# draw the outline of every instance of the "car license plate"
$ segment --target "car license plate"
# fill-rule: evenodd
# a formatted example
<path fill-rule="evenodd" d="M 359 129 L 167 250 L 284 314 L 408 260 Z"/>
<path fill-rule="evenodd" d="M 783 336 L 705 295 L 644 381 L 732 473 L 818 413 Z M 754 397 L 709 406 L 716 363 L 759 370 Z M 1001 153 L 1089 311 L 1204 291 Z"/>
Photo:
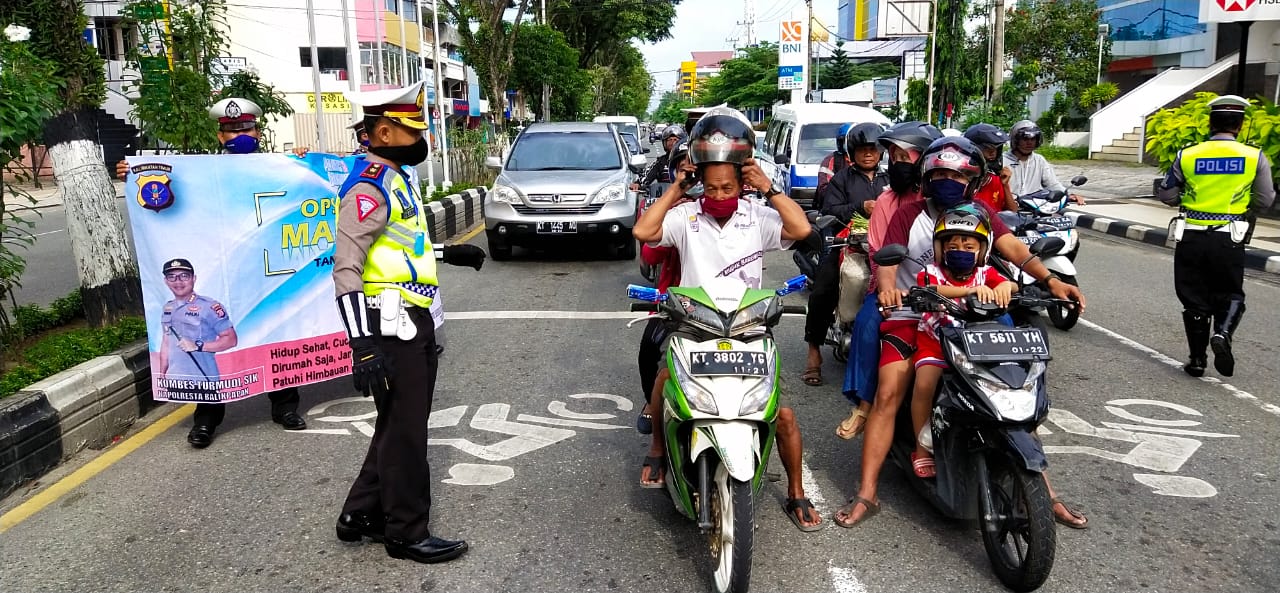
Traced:
<path fill-rule="evenodd" d="M 981 362 L 1015 361 L 1024 360 L 1049 360 L 1048 344 L 1043 333 L 1037 328 L 1001 328 L 964 329 L 960 333 L 965 352 L 972 361 Z"/>
<path fill-rule="evenodd" d="M 765 352 L 739 351 L 704 351 L 704 352 L 690 352 L 690 374 L 698 376 L 744 375 L 749 376 L 764 376 L 768 375 L 767 358 Z"/>
<path fill-rule="evenodd" d="M 572 234 L 578 232 L 577 222 L 567 222 L 555 221 L 547 222 L 545 221 L 536 223 L 536 232 L 539 234 Z"/>

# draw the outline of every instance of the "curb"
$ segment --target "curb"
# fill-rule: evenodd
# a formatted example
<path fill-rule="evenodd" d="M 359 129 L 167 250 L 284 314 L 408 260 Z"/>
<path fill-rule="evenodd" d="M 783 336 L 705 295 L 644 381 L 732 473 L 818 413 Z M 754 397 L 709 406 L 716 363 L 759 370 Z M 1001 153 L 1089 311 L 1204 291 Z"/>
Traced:
<path fill-rule="evenodd" d="M 0 402 L 0 497 L 6 496 L 28 481 L 39 478 L 67 458 L 84 449 L 104 447 L 126 431 L 144 413 L 154 406 L 150 393 L 149 355 L 145 339 L 110 354 L 98 357 L 35 383 Z"/>
<path fill-rule="evenodd" d="M 1168 230 L 1132 222 L 1076 212 L 1068 212 L 1067 215 L 1074 218 L 1078 228 L 1084 228 L 1110 235 L 1161 247 L 1168 247 Z M 1280 253 L 1248 247 L 1245 252 L 1245 268 L 1280 275 Z"/>
<path fill-rule="evenodd" d="M 428 225 L 432 230 L 432 239 L 437 242 L 443 242 L 470 228 L 479 220 L 482 210 L 484 197 L 488 191 L 485 187 L 468 189 L 458 194 L 450 194 L 441 199 L 427 204 Z"/>

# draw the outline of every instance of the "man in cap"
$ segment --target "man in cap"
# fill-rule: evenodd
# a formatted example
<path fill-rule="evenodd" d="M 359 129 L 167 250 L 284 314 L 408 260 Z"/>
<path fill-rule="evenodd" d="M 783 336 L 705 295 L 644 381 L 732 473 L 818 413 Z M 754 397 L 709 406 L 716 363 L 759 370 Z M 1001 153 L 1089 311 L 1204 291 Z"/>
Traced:
<path fill-rule="evenodd" d="M 154 370 L 161 377 L 194 381 L 215 381 L 219 379 L 219 372 L 214 354 L 235 347 L 238 340 L 232 321 L 222 304 L 210 298 L 195 294 L 194 289 L 196 278 L 193 266 L 187 259 L 177 258 L 166 261 L 162 271 L 165 283 L 175 297 L 164 305 L 161 323 L 163 335 L 158 368 Z M 206 407 L 212 404 L 199 404 Z M 218 409 L 222 406 L 211 405 Z"/>
<path fill-rule="evenodd" d="M 405 88 L 347 94 L 352 103 L 363 106 L 370 143 L 367 158 L 355 167 L 340 191 L 333 273 L 337 305 L 347 331 L 352 354 L 355 389 L 373 398 L 379 415 L 365 461 L 348 494 L 336 526 L 337 538 L 351 543 L 366 538 L 384 542 L 388 556 L 426 563 L 442 562 L 459 557 L 469 548 L 466 542 L 446 540 L 432 535 L 429 529 L 430 481 L 427 457 L 427 428 L 438 364 L 434 325 L 429 309 L 438 291 L 436 260 L 480 269 L 487 254 L 473 245 L 432 246 L 419 188 L 409 183 L 405 169 L 418 165 L 428 157 L 422 83 Z"/>
<path fill-rule="evenodd" d="M 356 119 L 348 128 L 352 130 L 355 135 L 357 142 L 357 146 L 352 154 L 355 155 L 367 154 L 369 143 L 369 136 L 365 127 L 364 119 Z"/>
<path fill-rule="evenodd" d="M 1249 102 L 1240 97 L 1227 94 L 1209 102 L 1210 139 L 1179 151 L 1157 192 L 1157 197 L 1166 204 L 1180 206 L 1179 216 L 1172 221 L 1171 234 L 1176 242 L 1174 265 L 1174 285 L 1177 296 L 1184 308 L 1183 319 L 1190 354 L 1183 370 L 1194 377 L 1203 376 L 1207 365 L 1207 347 L 1214 351 L 1214 368 L 1224 376 L 1232 376 L 1235 371 L 1231 340 L 1245 310 L 1245 296 L 1243 289 L 1244 247 L 1248 241 L 1255 215 L 1273 205 L 1275 193 L 1270 164 L 1262 150 L 1237 141 Z"/>

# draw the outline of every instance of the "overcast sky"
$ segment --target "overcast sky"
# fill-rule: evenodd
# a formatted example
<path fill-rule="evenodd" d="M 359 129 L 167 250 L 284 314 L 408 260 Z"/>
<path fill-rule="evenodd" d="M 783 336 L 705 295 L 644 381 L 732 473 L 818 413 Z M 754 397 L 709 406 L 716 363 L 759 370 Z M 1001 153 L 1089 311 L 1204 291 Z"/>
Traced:
<path fill-rule="evenodd" d="M 739 37 L 738 45 L 746 45 L 745 27 L 737 24 L 745 19 L 745 2 L 741 0 L 684 0 L 677 7 L 677 15 L 671 31 L 671 38 L 656 44 L 638 44 L 656 86 L 649 109 L 655 108 L 663 93 L 674 88 L 680 62 L 690 59 L 691 51 L 733 50 L 732 37 Z M 778 38 L 779 22 L 794 9 L 804 9 L 804 0 L 754 0 L 756 17 L 755 32 L 758 40 L 776 42 Z M 813 12 L 832 32 L 836 32 L 837 0 L 813 0 Z"/>

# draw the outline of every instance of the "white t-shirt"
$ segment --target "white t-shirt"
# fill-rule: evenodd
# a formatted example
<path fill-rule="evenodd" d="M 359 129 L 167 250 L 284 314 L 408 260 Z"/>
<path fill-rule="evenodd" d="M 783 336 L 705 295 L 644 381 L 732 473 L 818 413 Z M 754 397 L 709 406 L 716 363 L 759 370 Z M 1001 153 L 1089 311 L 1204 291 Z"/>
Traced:
<path fill-rule="evenodd" d="M 723 227 L 712 217 L 702 212 L 701 201 L 690 202 L 671 209 L 664 217 L 662 240 L 650 246 L 677 248 L 681 265 L 680 286 L 698 286 L 715 277 L 736 277 L 752 288 L 760 288 L 762 284 L 764 252 L 789 248 L 794 241 L 782 240 L 783 221 L 775 210 L 748 199 L 740 199 L 736 211 Z"/>

